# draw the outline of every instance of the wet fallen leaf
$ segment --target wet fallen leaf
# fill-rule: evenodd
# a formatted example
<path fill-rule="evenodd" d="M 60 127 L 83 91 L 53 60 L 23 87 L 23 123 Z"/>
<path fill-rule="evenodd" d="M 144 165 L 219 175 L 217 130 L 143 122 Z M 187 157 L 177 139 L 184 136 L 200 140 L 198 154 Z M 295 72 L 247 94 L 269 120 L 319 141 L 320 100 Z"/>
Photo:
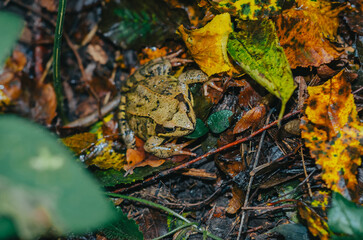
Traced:
<path fill-rule="evenodd" d="M 242 132 L 246 130 L 251 127 L 252 127 L 253 130 L 257 127 L 266 114 L 266 107 L 263 103 L 258 106 L 253 108 L 243 115 L 239 121 L 236 124 L 233 130 L 233 134 L 237 134 Z"/>
<path fill-rule="evenodd" d="M 286 104 L 293 92 L 295 88 L 291 70 L 283 49 L 280 47 L 273 23 L 269 20 L 263 20 L 259 21 L 240 21 L 238 25 L 239 31 L 231 33 L 227 48 L 231 56 L 243 70 L 247 73 L 256 81 L 274 95 L 279 98 L 282 102 L 279 118 L 281 118 L 284 112 Z"/>
<path fill-rule="evenodd" d="M 340 56 L 343 52 L 338 48 L 324 36 L 323 26 L 329 25 L 333 25 L 336 27 L 334 36 L 336 36 L 336 30 L 338 26 L 338 19 L 336 15 L 334 19 L 323 18 L 321 12 L 305 10 L 306 9 L 293 9 L 295 8 L 286 10 L 277 18 L 276 23 L 277 34 L 278 34 L 281 46 L 283 47 L 289 62 L 292 68 L 314 66 L 319 66 L 325 63 L 328 63 Z M 334 32 L 331 30 L 326 30 L 329 32 Z"/>
<path fill-rule="evenodd" d="M 363 155 L 363 149 L 361 144 L 363 140 L 363 126 L 359 121 L 350 85 L 345 79 L 343 70 L 333 78 L 322 85 L 313 87 L 308 87 L 309 97 L 306 102 L 305 117 L 303 117 L 301 126 L 302 132 L 302 137 L 305 141 L 305 144 L 310 150 L 311 155 L 316 159 L 316 163 L 322 166 L 323 171 L 322 178 L 326 183 L 329 188 L 340 193 L 348 198 L 350 198 L 347 188 L 355 195 L 356 191 L 357 180 L 356 175 L 358 167 L 361 163 L 360 155 Z"/>
<path fill-rule="evenodd" d="M 327 223 L 325 219 L 315 212 L 314 210 L 303 203 L 299 201 L 298 200 L 297 205 L 298 212 L 302 219 L 304 219 L 307 223 L 308 228 L 310 232 L 313 236 L 318 237 L 323 240 L 327 240 L 329 239 L 330 231 Z"/>
<path fill-rule="evenodd" d="M 230 15 L 227 13 L 226 13 L 215 16 L 212 21 L 207 24 L 202 28 L 194 30 L 190 30 L 186 29 L 181 25 L 178 30 L 182 37 L 194 60 L 205 73 L 209 76 L 214 74 L 228 71 L 232 68 L 228 58 L 226 46 L 227 46 L 228 36 L 232 31 L 232 27 Z"/>

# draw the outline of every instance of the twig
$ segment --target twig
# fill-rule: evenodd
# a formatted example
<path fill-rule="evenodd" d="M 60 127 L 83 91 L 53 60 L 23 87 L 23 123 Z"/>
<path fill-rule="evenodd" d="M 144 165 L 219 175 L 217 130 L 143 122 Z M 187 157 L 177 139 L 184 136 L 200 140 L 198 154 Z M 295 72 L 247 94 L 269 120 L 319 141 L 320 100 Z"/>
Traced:
<path fill-rule="evenodd" d="M 85 117 L 74 121 L 65 125 L 64 127 L 68 128 L 77 127 L 87 127 L 98 121 L 99 116 L 100 116 L 98 112 L 95 112 Z M 119 105 L 120 100 L 120 96 L 116 96 L 114 99 L 102 107 L 100 111 L 101 112 L 101 116 L 104 116 L 110 112 Z"/>
<path fill-rule="evenodd" d="M 53 57 L 53 79 L 56 96 L 58 109 L 60 116 L 64 123 L 66 121 L 66 117 L 64 112 L 63 95 L 63 89 L 62 82 L 60 76 L 60 62 L 61 42 L 64 20 L 66 5 L 66 0 L 60 0 L 59 2 L 57 20 L 56 24 L 54 40 Z"/>
<path fill-rule="evenodd" d="M 197 223 L 191 224 L 192 222 L 188 220 L 188 219 L 172 210 L 166 207 L 161 205 L 147 200 L 129 196 L 111 193 L 109 193 L 107 194 L 111 197 L 121 198 L 129 200 L 135 201 L 154 207 L 162 210 L 176 217 L 189 224 L 193 227 L 199 232 L 202 233 L 206 233 L 207 236 L 216 240 L 222 240 L 222 239 L 209 232 L 204 230 L 198 226 L 195 224 Z"/>
<path fill-rule="evenodd" d="M 219 148 L 211 151 L 188 162 L 180 165 L 174 168 L 169 169 L 162 172 L 139 183 L 133 185 L 127 188 L 121 188 L 114 191 L 112 192 L 114 193 L 125 192 L 140 186 L 144 183 L 148 183 L 153 181 L 161 177 L 163 177 L 169 174 L 187 167 L 192 164 L 197 162 L 210 156 L 214 154 L 237 145 L 241 143 L 245 142 L 251 139 L 255 136 L 276 125 L 280 122 L 280 120 L 276 120 L 252 133 L 247 137 L 239 139 L 233 142 Z M 281 120 L 285 120 L 302 112 L 299 110 L 285 115 Z"/>
<path fill-rule="evenodd" d="M 294 205 L 283 205 L 281 206 L 261 206 L 245 207 L 241 207 L 241 210 L 269 210 L 271 211 L 283 208 L 292 208 L 296 206 Z"/>
<path fill-rule="evenodd" d="M 306 179 L 306 183 L 308 188 L 309 196 L 312 197 L 313 195 L 312 196 L 312 191 L 310 186 L 310 182 L 309 181 L 307 172 L 305 163 L 304 158 L 302 146 L 300 149 L 301 157 L 303 165 L 304 173 L 306 178 L 304 179 Z"/>
<path fill-rule="evenodd" d="M 363 90 L 363 87 L 361 87 L 359 88 L 353 92 L 351 93 L 356 94 L 359 92 Z"/>
<path fill-rule="evenodd" d="M 254 169 L 257 167 L 260 156 L 261 151 L 263 143 L 266 133 L 266 131 L 264 131 L 260 139 L 258 148 L 252 169 Z M 249 199 L 249 197 L 252 185 L 254 179 L 254 175 L 253 175 L 251 176 L 250 177 L 249 182 L 247 190 L 243 207 L 247 207 Z M 243 226 L 246 214 L 246 211 L 242 210 L 242 214 L 240 223 L 238 235 L 237 240 L 240 240 L 241 238 Z M 268 115 L 266 121 L 266 125 L 270 120 L 270 116 L 271 118 L 272 111 L 270 111 Z"/>
<path fill-rule="evenodd" d="M 230 180 L 221 185 L 214 193 L 204 200 L 200 202 L 194 203 L 183 203 L 179 204 L 173 203 L 168 203 L 164 204 L 172 208 L 181 208 L 185 210 L 198 209 L 208 204 L 220 193 L 224 190 L 224 186 L 225 187 L 232 181 Z"/>

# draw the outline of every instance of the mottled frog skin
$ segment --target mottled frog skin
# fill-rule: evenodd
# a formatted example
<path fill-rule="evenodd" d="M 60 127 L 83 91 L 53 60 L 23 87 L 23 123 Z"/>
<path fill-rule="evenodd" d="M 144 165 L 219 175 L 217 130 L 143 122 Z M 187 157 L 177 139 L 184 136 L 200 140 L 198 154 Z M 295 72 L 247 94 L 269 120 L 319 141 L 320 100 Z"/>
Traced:
<path fill-rule="evenodd" d="M 193 109 L 193 99 L 187 84 L 209 81 L 207 75 L 199 70 L 192 70 L 184 72 L 177 79 L 169 74 L 172 67 L 170 58 L 165 57 L 152 60 L 139 68 L 134 74 L 130 76 L 125 85 L 121 90 L 122 94 L 119 112 L 120 131 L 128 148 L 135 148 L 135 134 L 146 141 L 144 147 L 146 151 L 151 153 L 158 157 L 163 158 L 169 157 L 174 155 L 183 154 L 193 155 L 191 152 L 183 151 L 184 144 L 167 143 L 170 138 L 175 138 L 187 135 L 195 129 L 196 119 Z"/>

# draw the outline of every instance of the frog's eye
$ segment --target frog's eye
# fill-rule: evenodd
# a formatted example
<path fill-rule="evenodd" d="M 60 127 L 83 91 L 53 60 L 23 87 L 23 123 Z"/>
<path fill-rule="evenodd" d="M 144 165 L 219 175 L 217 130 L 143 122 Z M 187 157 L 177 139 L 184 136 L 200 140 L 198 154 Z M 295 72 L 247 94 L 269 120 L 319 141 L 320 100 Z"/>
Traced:
<path fill-rule="evenodd" d="M 171 132 L 175 131 L 175 127 L 172 128 L 164 127 L 165 132 Z"/>
<path fill-rule="evenodd" d="M 175 131 L 175 127 L 164 127 L 163 125 L 157 124 L 155 128 L 155 129 L 156 134 L 164 133 L 168 133 L 173 132 Z"/>

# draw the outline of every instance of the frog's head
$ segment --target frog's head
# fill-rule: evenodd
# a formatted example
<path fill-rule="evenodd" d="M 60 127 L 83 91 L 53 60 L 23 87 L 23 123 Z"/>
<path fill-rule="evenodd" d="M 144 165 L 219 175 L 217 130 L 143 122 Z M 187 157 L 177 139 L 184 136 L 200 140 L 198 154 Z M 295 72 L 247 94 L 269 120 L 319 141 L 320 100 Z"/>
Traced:
<path fill-rule="evenodd" d="M 187 135 L 193 131 L 194 131 L 195 126 L 196 122 L 196 118 L 191 104 L 190 101 L 180 101 L 179 106 L 177 110 L 173 115 L 171 120 L 165 122 L 161 125 L 156 126 L 156 132 L 158 136 L 165 137 L 178 137 Z"/>

